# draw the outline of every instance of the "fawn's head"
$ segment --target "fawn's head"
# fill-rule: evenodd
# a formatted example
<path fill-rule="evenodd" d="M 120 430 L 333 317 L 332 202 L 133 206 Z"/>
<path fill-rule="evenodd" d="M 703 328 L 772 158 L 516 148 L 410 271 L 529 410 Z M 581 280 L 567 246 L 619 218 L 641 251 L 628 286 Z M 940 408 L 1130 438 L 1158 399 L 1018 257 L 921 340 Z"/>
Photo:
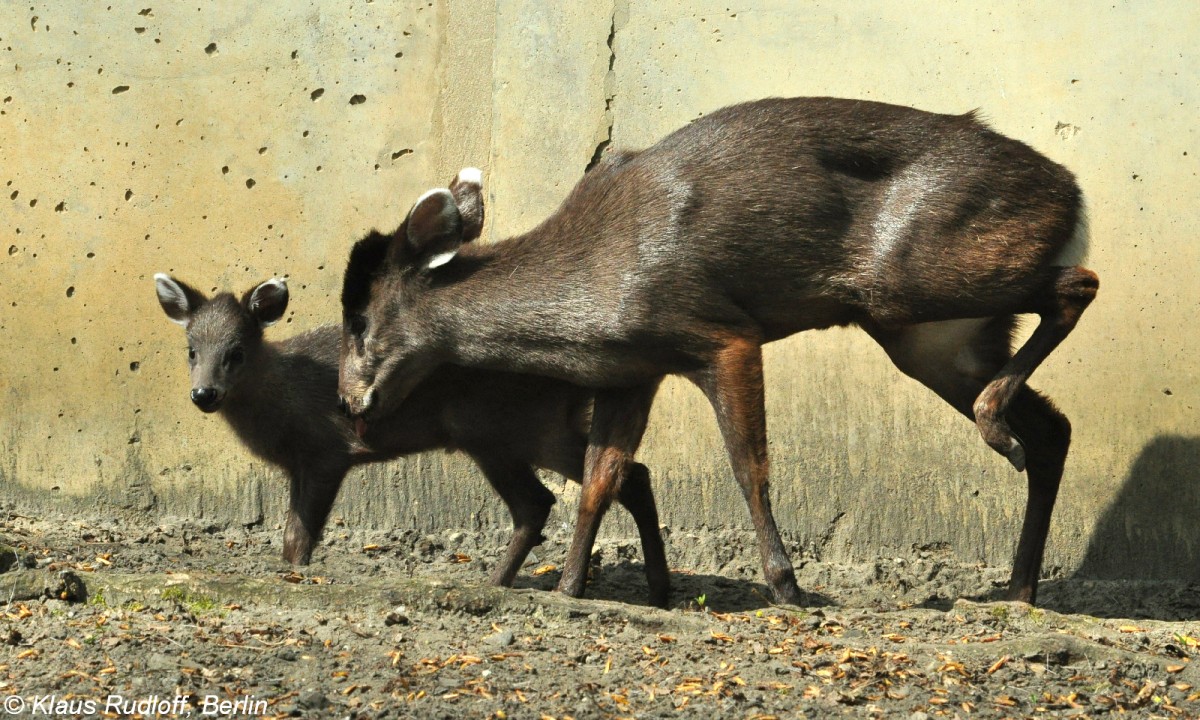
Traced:
<path fill-rule="evenodd" d="M 154 276 L 159 302 L 168 317 L 185 328 L 188 341 L 188 359 L 191 377 L 191 400 L 205 413 L 217 411 L 228 394 L 235 391 L 240 381 L 249 374 L 246 369 L 254 367 L 262 350 L 263 329 L 281 319 L 288 303 L 288 291 L 285 281 L 278 279 L 267 280 L 244 294 L 239 302 L 231 293 L 221 293 L 210 299 L 192 287 L 161 272 Z"/>
<path fill-rule="evenodd" d="M 354 245 L 345 273 L 342 294 L 343 326 L 339 380 L 339 394 L 343 409 L 354 418 L 381 412 L 380 407 L 395 407 L 443 361 L 438 352 L 440 331 L 421 299 L 441 267 L 450 262 L 463 244 L 477 238 L 482 230 L 484 212 L 480 170 L 469 168 L 461 171 L 448 188 L 431 190 L 420 197 L 399 228 L 389 235 L 375 231 Z"/>

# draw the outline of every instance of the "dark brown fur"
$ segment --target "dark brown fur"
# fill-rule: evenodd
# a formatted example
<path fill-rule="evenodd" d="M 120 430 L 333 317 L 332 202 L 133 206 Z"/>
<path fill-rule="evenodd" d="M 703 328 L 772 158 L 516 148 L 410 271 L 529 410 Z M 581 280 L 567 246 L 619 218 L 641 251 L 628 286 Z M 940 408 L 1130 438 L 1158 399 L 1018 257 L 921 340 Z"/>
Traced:
<path fill-rule="evenodd" d="M 1025 380 L 1072 328 L 1099 285 L 1094 272 L 1055 263 L 1081 224 L 1081 195 L 1071 173 L 1023 144 L 991 131 L 972 114 L 949 116 L 878 103 L 825 98 L 770 99 L 726 108 L 673 133 L 651 148 L 616 155 L 586 174 L 557 211 L 533 231 L 497 244 L 464 247 L 450 263 L 430 269 L 429 258 L 445 251 L 456 222 L 452 193 L 426 194 L 391 238 L 382 264 L 364 269 L 362 256 L 347 269 L 341 393 L 351 414 L 368 418 L 400 403 L 420 380 L 443 363 L 541 374 L 597 388 L 584 498 L 560 590 L 582 593 L 591 542 L 605 509 L 619 487 L 618 474 L 637 449 L 657 384 L 664 374 L 681 373 L 695 382 L 711 401 L 755 525 L 767 580 L 779 601 L 799 602 L 801 597 L 770 510 L 760 345 L 804 330 L 858 323 L 878 341 L 901 370 L 925 384 L 976 423 L 987 443 L 1029 474 L 1029 504 L 1009 591 L 1013 598 L 1033 601 L 1050 517 L 1069 441 L 1069 423 L 1050 403 L 1025 387 Z M 1019 312 L 1042 316 L 1036 332 L 1014 356 L 1010 349 L 1011 317 Z"/>

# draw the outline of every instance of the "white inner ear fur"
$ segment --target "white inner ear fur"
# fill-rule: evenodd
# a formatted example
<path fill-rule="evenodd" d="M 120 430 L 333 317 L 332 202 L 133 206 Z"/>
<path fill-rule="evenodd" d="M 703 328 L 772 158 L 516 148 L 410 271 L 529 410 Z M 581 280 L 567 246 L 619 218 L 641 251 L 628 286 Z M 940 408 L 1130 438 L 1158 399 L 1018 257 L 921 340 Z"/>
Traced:
<path fill-rule="evenodd" d="M 181 288 L 171 277 L 164 273 L 155 273 L 154 278 L 158 297 L 161 305 L 176 307 L 183 316 L 178 318 L 168 314 L 169 319 L 173 322 L 185 326 L 187 325 L 187 315 L 193 310 L 189 307 L 186 295 Z"/>
<path fill-rule="evenodd" d="M 451 192 L 445 188 L 435 188 L 424 193 L 416 202 L 410 212 L 410 216 L 421 204 L 438 195 L 444 196 L 444 202 L 440 214 L 443 217 L 448 219 L 457 217 L 460 212 Z M 424 268 L 430 269 L 442 266 L 449 262 L 459 250 L 456 246 L 455 248 L 433 255 L 426 261 Z M 410 240 L 414 240 L 412 228 L 410 226 L 409 233 Z"/>
<path fill-rule="evenodd" d="M 258 285 L 251 297 L 251 308 L 253 309 L 259 304 L 259 293 L 267 286 L 272 286 L 279 289 L 286 294 L 287 290 L 286 281 L 281 279 L 272 278 Z M 267 321 L 259 321 L 260 327 L 268 327 L 278 322 L 282 317 L 282 312 L 281 316 L 275 320 Z"/>
<path fill-rule="evenodd" d="M 450 206 L 454 206 L 454 202 L 453 197 L 449 190 L 445 188 L 433 188 L 422 194 L 414 204 L 414 209 L 432 197 L 441 194 L 446 195 Z"/>
<path fill-rule="evenodd" d="M 482 172 L 479 168 L 471 167 L 461 169 L 456 178 L 456 183 L 463 183 L 482 186 Z"/>
<path fill-rule="evenodd" d="M 446 264 L 457 254 L 457 249 L 437 254 L 431 257 L 425 265 L 426 269 L 433 269 Z"/>

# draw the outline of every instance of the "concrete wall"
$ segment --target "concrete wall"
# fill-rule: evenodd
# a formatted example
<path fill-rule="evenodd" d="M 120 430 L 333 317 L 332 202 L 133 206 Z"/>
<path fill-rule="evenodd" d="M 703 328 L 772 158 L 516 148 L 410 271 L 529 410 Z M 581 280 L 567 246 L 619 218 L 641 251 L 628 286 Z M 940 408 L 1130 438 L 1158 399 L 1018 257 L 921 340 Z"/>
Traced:
<path fill-rule="evenodd" d="M 166 269 L 206 287 L 244 288 L 272 274 L 289 276 L 294 305 L 277 336 L 335 319 L 340 271 L 349 245 L 364 229 L 398 223 L 413 198 L 468 163 L 485 167 L 492 238 L 529 228 L 553 209 L 604 145 L 638 147 L 723 104 L 770 95 L 832 95 L 867 98 L 953 113 L 979 107 L 997 130 L 1025 141 L 1076 172 L 1088 198 L 1093 241 L 1089 264 L 1102 278 L 1101 294 L 1076 331 L 1033 378 L 1075 422 L 1075 440 L 1048 550 L 1047 565 L 1096 575 L 1200 578 L 1200 432 L 1197 421 L 1200 340 L 1192 324 L 1200 259 L 1195 116 L 1200 14 L 1190 3 L 859 4 L 757 0 L 737 6 L 700 0 L 682 10 L 665 3 L 608 0 L 270 3 L 244 11 L 52 2 L 0 6 L 0 168 L 5 246 L 0 284 L 0 493 L 22 505 L 72 505 L 243 522 L 279 522 L 283 486 L 276 474 L 241 451 L 220 422 L 189 407 L 182 334 L 160 314 L 149 277 Z M 862 332 L 846 329 L 798 336 L 767 348 L 768 405 L 776 514 L 782 526 L 830 557 L 849 558 L 918 544 L 947 543 L 963 558 L 1002 563 L 1010 558 L 1024 502 L 1024 479 L 984 446 L 973 427 L 913 381 L 900 376 Z M 642 457 L 653 470 L 664 521 L 676 527 L 749 523 L 706 405 L 695 389 L 671 379 L 659 397 Z M 505 522 L 469 463 L 439 453 L 356 473 L 335 511 L 353 525 L 466 525 Z M 553 521 L 572 522 L 569 501 Z"/>

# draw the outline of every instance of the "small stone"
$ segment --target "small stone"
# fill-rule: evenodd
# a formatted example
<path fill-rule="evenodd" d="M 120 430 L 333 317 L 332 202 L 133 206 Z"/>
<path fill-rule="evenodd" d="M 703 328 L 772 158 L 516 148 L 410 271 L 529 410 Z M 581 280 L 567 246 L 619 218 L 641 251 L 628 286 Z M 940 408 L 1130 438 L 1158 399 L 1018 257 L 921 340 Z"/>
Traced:
<path fill-rule="evenodd" d="M 177 670 L 180 664 L 178 660 L 162 653 L 151 653 L 146 658 L 144 662 L 144 670 L 147 672 L 165 672 Z"/>
<path fill-rule="evenodd" d="M 512 645 L 515 641 L 515 637 L 512 631 L 505 629 L 484 638 L 484 642 L 497 647 L 502 648 Z"/>
<path fill-rule="evenodd" d="M 399 625 L 409 625 L 411 621 L 406 614 L 406 608 L 403 606 L 398 606 L 391 611 L 385 618 L 385 625 L 389 627 Z"/>
<path fill-rule="evenodd" d="M 306 690 L 297 697 L 297 705 L 302 708 L 309 709 L 324 709 L 327 704 L 327 698 L 322 692 L 315 690 Z"/>
<path fill-rule="evenodd" d="M 908 720 L 929 720 L 929 715 L 923 712 L 919 711 L 915 711 L 908 716 Z"/>

